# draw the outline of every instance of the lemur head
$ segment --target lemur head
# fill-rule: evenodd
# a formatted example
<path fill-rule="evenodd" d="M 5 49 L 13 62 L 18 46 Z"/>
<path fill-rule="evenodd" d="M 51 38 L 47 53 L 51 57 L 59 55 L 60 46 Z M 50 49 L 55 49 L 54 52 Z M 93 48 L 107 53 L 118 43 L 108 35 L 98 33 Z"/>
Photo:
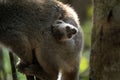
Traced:
<path fill-rule="evenodd" d="M 79 19 L 77 14 L 75 10 L 69 5 L 65 4 L 67 5 L 63 5 L 62 3 L 58 3 L 61 5 L 58 5 L 62 8 L 61 12 L 62 10 L 61 15 L 59 18 L 59 19 L 64 21 L 65 22 L 70 24 L 78 28 L 79 27 L 80 27 Z"/>
<path fill-rule="evenodd" d="M 59 5 L 57 5 L 60 11 L 60 15 L 57 20 L 56 19 L 52 26 L 52 32 L 54 36 L 57 40 L 64 41 L 72 39 L 78 31 L 79 27 L 80 27 L 79 22 L 78 16 L 76 12 L 75 13 L 74 9 L 67 5 L 63 5 L 63 4 L 59 2 Z"/>
<path fill-rule="evenodd" d="M 56 39 L 60 41 L 64 41 L 69 40 L 75 36 L 75 35 L 78 31 L 78 29 L 74 26 L 70 24 L 65 22 L 62 20 L 56 20 L 54 24 L 52 25 L 53 29 L 52 27 L 52 32 Z"/>

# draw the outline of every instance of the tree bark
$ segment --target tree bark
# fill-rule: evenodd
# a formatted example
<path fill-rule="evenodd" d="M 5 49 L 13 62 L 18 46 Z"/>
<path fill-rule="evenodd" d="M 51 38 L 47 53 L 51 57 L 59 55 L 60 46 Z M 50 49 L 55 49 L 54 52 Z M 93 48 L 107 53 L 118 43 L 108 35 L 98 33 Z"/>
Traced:
<path fill-rule="evenodd" d="M 94 12 L 93 23 L 92 40 L 91 58 L 90 59 L 90 80 L 120 80 L 120 0 L 93 0 L 94 6 Z"/>

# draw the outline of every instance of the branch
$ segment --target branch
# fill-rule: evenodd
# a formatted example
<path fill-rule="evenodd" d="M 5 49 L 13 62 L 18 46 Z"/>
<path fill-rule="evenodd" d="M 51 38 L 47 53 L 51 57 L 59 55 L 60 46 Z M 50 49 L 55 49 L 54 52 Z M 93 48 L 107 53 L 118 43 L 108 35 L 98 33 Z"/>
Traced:
<path fill-rule="evenodd" d="M 13 53 L 9 52 L 10 61 L 11 65 L 12 73 L 13 80 L 19 80 L 17 78 L 16 67 L 15 69 L 14 58 Z"/>

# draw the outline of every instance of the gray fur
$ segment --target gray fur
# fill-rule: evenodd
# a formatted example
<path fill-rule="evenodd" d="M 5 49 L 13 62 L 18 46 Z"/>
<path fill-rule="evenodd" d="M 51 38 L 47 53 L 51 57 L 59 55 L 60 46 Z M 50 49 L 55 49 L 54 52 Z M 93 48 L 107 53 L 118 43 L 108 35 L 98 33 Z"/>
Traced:
<path fill-rule="evenodd" d="M 0 4 L 0 40 L 1 46 L 3 46 L 7 48 L 11 51 L 15 53 L 21 60 L 21 62 L 26 64 L 28 65 L 32 64 L 33 58 L 32 50 L 34 49 L 35 50 L 35 54 L 34 54 L 39 64 L 43 69 L 46 73 L 51 74 L 55 74 L 59 72 L 61 69 L 62 75 L 63 73 L 62 80 L 78 80 L 79 62 L 80 56 L 80 52 L 82 48 L 83 43 L 82 40 L 82 33 L 81 28 L 79 25 L 79 21 L 77 15 L 73 9 L 66 5 L 58 1 L 50 0 L 7 0 L 9 1 L 5 0 L 7 1 L 3 3 L 2 1 Z M 66 22 L 71 24 L 72 25 L 76 26 L 76 29 L 77 27 L 79 31 L 78 32 L 73 38 L 67 41 L 61 42 L 57 41 L 52 34 L 51 30 L 51 26 L 54 22 L 54 21 L 58 19 L 61 19 Z M 52 78 L 48 80 L 53 80 Z M 69 11 L 69 9 L 71 10 L 73 11 Z M 74 17 L 73 15 L 74 13 Z"/>

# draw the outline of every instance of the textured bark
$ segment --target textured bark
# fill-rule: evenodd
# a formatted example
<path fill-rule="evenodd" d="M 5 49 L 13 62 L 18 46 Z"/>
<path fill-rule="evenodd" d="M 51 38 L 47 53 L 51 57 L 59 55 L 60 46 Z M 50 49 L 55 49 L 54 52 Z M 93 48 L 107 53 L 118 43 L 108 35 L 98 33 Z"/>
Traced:
<path fill-rule="evenodd" d="M 120 0 L 94 0 L 94 14 L 93 23 L 92 40 L 92 48 L 91 52 L 90 69 L 90 80 L 120 80 Z"/>

